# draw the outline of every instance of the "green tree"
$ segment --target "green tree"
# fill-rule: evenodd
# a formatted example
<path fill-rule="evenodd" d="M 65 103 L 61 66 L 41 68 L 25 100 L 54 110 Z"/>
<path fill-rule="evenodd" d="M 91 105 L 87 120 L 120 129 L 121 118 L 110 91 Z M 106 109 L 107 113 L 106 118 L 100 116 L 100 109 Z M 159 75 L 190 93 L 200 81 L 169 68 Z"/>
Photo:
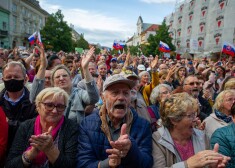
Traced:
<path fill-rule="evenodd" d="M 85 40 L 83 35 L 81 35 L 80 39 L 75 42 L 75 47 L 86 49 L 89 49 L 89 43 Z"/>
<path fill-rule="evenodd" d="M 62 50 L 67 52 L 73 50 L 73 44 L 72 39 L 71 28 L 68 26 L 66 21 L 64 21 L 64 15 L 63 15 L 61 10 L 58 10 L 57 12 L 50 15 L 47 19 L 47 21 L 44 28 L 41 31 L 43 42 L 46 48 L 49 46 L 53 47 L 53 49 L 51 50 L 58 51 Z"/>
<path fill-rule="evenodd" d="M 156 35 L 150 35 L 148 39 L 148 45 L 142 46 L 142 50 L 143 54 L 147 56 L 152 55 L 160 55 L 159 46 L 160 41 L 164 42 L 165 43 L 170 47 L 171 51 L 173 51 L 175 50 L 175 46 L 172 43 L 172 39 L 169 34 L 171 34 L 168 32 L 169 28 L 166 24 L 164 19 L 162 23 L 162 25 L 158 28 L 160 29 L 156 31 Z"/>

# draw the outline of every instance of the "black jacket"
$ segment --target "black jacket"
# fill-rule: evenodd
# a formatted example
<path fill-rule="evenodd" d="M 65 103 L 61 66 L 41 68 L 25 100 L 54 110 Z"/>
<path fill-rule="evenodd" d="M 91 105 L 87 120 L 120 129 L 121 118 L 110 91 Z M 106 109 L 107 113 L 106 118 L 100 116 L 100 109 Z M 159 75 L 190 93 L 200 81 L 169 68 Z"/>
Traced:
<path fill-rule="evenodd" d="M 78 138 L 78 127 L 76 123 L 70 120 L 65 118 L 64 122 L 58 135 L 56 136 L 59 136 L 58 144 L 58 148 L 60 152 L 59 156 L 56 161 L 53 165 L 49 165 L 50 168 L 72 168 L 76 167 L 77 152 Z M 22 153 L 30 146 L 29 141 L 30 137 L 34 134 L 34 127 L 35 119 L 31 119 L 21 124 L 17 132 L 8 156 L 6 164 L 6 168 L 23 168 Z"/>
<path fill-rule="evenodd" d="M 27 88 L 25 86 L 25 94 L 22 99 L 18 102 L 16 106 L 12 106 L 10 102 L 7 101 L 4 97 L 4 95 L 6 91 L 6 89 L 2 90 L 0 93 L 0 105 L 5 113 L 5 114 L 8 119 L 9 130 L 8 131 L 8 151 L 11 146 L 13 140 L 15 136 L 15 134 L 18 128 L 21 123 L 28 119 L 31 119 L 37 116 L 37 114 L 35 104 L 32 104 L 29 99 L 29 92 Z"/>

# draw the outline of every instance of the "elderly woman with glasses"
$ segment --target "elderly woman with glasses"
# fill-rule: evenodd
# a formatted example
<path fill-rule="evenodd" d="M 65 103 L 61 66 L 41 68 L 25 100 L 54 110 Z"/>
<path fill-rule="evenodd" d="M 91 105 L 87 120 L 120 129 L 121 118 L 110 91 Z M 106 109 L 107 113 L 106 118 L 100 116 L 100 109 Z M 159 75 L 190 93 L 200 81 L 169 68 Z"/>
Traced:
<path fill-rule="evenodd" d="M 76 166 L 77 142 L 78 135 L 77 128 L 77 124 L 68 119 L 65 118 L 63 114 L 68 103 L 68 94 L 63 90 L 57 87 L 52 88 L 47 88 L 41 91 L 36 98 L 36 107 L 39 114 L 36 119 L 32 119 L 25 122 L 21 124 L 17 132 L 11 148 L 7 159 L 6 168 L 11 167 L 55 167 L 59 168 L 70 167 L 72 168 Z"/>
<path fill-rule="evenodd" d="M 172 89 L 169 85 L 165 84 L 160 84 L 154 88 L 150 96 L 150 100 L 152 105 L 148 106 L 148 110 L 149 114 L 151 117 L 151 121 L 152 131 L 157 130 L 158 124 L 159 123 L 158 121 L 160 118 L 159 110 L 160 102 L 165 100 L 165 99 L 169 97 L 172 90 Z"/>
<path fill-rule="evenodd" d="M 204 139 L 204 135 L 202 131 L 194 129 L 197 114 L 198 110 L 198 105 L 197 101 L 186 93 L 178 93 L 171 96 L 162 103 L 161 102 L 160 111 L 163 126 L 159 128 L 157 132 L 153 133 L 153 150 L 152 154 L 154 159 L 154 168 L 172 167 L 177 167 L 181 168 L 192 167 L 202 168 L 206 166 L 210 166 L 214 167 L 219 166 L 224 166 L 228 159 L 228 158 L 216 152 L 218 149 L 218 145 L 216 145 L 214 150 L 206 150 L 206 143 Z"/>
<path fill-rule="evenodd" d="M 221 92 L 217 97 L 215 101 L 215 103 L 213 107 L 213 113 L 208 117 L 204 120 L 205 126 L 205 130 L 204 130 L 209 140 L 216 129 L 226 126 L 232 123 L 233 123 L 231 113 L 231 108 L 234 102 L 235 98 L 235 91 L 234 89 L 232 90 L 226 90 Z"/>

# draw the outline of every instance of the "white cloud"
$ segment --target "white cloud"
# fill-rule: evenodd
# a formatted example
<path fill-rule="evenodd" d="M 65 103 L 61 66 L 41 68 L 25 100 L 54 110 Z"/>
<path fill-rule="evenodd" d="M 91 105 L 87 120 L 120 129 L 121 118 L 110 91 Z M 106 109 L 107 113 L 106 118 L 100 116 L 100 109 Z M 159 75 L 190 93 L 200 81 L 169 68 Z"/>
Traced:
<path fill-rule="evenodd" d="M 111 46 L 113 42 L 113 40 L 118 39 L 126 40 L 128 36 L 131 36 L 135 31 L 135 25 L 129 25 L 126 20 L 126 22 L 120 19 L 115 17 L 107 16 L 106 14 L 96 11 L 86 10 L 77 8 L 71 9 L 66 9 L 58 5 L 56 5 L 48 3 L 48 0 L 41 0 L 40 3 L 43 9 L 47 10 L 50 13 L 54 13 L 59 9 L 61 9 L 64 16 L 64 20 L 74 25 L 76 30 L 80 33 L 84 33 L 85 35 L 85 39 L 86 39 L 91 43 L 95 43 L 99 42 L 102 45 Z"/>
<path fill-rule="evenodd" d="M 157 4 L 164 3 L 173 3 L 174 2 L 175 4 L 176 0 L 140 0 L 140 1 L 151 4 L 152 3 L 159 3 Z"/>

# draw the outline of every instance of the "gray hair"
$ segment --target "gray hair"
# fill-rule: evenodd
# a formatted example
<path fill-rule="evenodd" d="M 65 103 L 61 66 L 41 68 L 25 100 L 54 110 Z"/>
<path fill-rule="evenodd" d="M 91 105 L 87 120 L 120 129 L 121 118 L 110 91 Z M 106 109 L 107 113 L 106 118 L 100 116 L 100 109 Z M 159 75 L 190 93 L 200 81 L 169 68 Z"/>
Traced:
<path fill-rule="evenodd" d="M 150 101 L 152 104 L 156 104 L 157 100 L 158 97 L 159 99 L 160 94 L 160 90 L 163 88 L 165 88 L 169 90 L 170 92 L 172 89 L 169 85 L 165 84 L 159 84 L 159 85 L 155 87 L 152 91 L 151 95 L 150 96 Z"/>
<path fill-rule="evenodd" d="M 17 61 L 12 61 L 3 66 L 3 68 L 2 73 L 4 77 L 4 73 L 5 69 L 11 66 L 13 67 L 18 66 L 21 68 L 24 78 L 25 78 L 26 74 L 26 69 L 22 63 Z"/>
<path fill-rule="evenodd" d="M 54 67 L 51 72 L 51 83 L 53 87 L 54 85 L 54 76 L 56 71 L 62 69 L 63 69 L 67 72 L 70 77 L 71 77 L 71 74 L 69 69 L 64 65 L 58 65 Z"/>
<path fill-rule="evenodd" d="M 148 72 L 147 71 L 143 71 L 138 74 L 138 75 L 141 80 L 141 78 L 142 76 L 147 73 L 149 76 L 150 76 Z"/>

